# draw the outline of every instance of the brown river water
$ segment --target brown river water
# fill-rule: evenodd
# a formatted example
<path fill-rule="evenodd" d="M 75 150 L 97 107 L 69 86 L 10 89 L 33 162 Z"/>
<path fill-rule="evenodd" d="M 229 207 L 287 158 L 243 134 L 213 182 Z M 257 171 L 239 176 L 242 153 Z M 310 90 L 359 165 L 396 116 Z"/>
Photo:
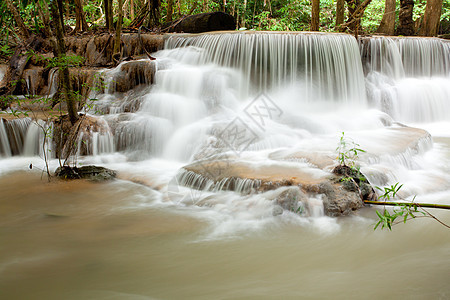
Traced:
<path fill-rule="evenodd" d="M 0 299 L 318 299 L 322 298 L 335 299 L 450 299 L 450 231 L 437 223 L 429 219 L 414 220 L 395 226 L 393 231 L 372 231 L 376 212 L 370 208 L 360 211 L 359 216 L 342 218 L 336 221 L 337 230 L 325 232 L 314 227 L 281 221 L 257 231 L 226 238 L 204 239 L 205 232 L 212 225 L 178 208 L 153 205 L 156 192 L 144 186 L 120 180 L 101 184 L 82 181 L 64 182 L 55 180 L 49 183 L 36 173 L 19 171 L 0 178 Z M 437 214 L 449 223 L 449 214 Z"/>

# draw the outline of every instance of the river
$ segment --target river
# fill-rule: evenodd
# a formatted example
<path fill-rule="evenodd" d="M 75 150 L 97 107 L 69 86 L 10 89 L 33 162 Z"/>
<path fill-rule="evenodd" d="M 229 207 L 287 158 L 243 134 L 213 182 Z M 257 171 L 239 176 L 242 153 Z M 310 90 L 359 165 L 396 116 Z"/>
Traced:
<path fill-rule="evenodd" d="M 80 137 L 78 153 L 71 159 L 79 165 L 102 165 L 117 171 L 118 178 L 109 182 L 47 180 L 44 173 L 39 128 L 29 121 L 0 122 L 0 299 L 340 299 L 450 299 L 450 237 L 448 229 L 430 218 L 419 218 L 395 225 L 392 230 L 373 230 L 377 217 L 375 207 L 365 207 L 347 216 L 336 218 L 325 216 L 322 195 L 308 194 L 306 215 L 287 210 L 275 215 L 275 200 L 286 187 L 258 192 L 248 188 L 255 176 L 312 179 L 324 179 L 336 163 L 336 148 L 344 131 L 348 145 L 356 145 L 365 151 L 354 158 L 371 184 L 385 188 L 398 182 L 403 185 L 399 194 L 402 200 L 450 204 L 450 46 L 439 39 L 373 38 L 358 42 L 352 37 L 344 34 L 278 33 L 235 32 L 209 35 L 174 35 L 166 40 L 165 49 L 154 54 L 155 61 L 143 60 L 132 64 L 155 67 L 154 85 L 122 93 L 116 92 L 116 82 L 129 62 L 102 72 L 107 91 L 92 95 L 94 107 L 102 113 L 87 112 L 98 120 L 99 130 Z M 221 172 L 221 167 L 204 161 L 221 162 L 229 172 L 245 170 L 250 176 L 230 190 L 226 180 L 212 187 L 210 173 Z M 429 210 L 443 222 L 450 223 L 448 211 Z M 47 147 L 51 171 L 58 166 L 51 147 Z M 197 164 L 197 169 L 199 174 L 188 173 L 185 168 Z M 15 145 L 9 139 L 12 131 L 16 134 Z"/>

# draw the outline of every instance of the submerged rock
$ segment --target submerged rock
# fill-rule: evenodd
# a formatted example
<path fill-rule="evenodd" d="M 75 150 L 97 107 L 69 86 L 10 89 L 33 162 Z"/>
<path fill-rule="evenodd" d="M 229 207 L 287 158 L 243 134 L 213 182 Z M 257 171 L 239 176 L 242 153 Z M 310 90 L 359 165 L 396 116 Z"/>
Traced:
<path fill-rule="evenodd" d="M 116 172 L 112 170 L 103 167 L 95 166 L 84 166 L 79 168 L 77 167 L 70 167 L 66 166 L 62 167 L 58 167 L 55 172 L 55 176 L 59 177 L 63 179 L 88 179 L 94 181 L 104 181 L 114 179 L 116 176 Z"/>

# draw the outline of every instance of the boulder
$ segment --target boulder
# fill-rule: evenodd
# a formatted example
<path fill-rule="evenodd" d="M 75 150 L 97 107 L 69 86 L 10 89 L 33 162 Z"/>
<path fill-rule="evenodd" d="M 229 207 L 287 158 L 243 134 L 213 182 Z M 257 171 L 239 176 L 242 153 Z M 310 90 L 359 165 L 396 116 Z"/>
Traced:
<path fill-rule="evenodd" d="M 167 23 L 162 26 L 161 31 L 166 32 L 174 32 L 197 33 L 208 32 L 212 31 L 233 30 L 236 28 L 236 23 L 234 17 L 226 13 L 222 12 L 210 12 L 208 13 L 203 13 L 189 16 L 181 18 L 172 22 Z"/>
<path fill-rule="evenodd" d="M 104 181 L 114 179 L 116 176 L 116 172 L 112 170 L 102 167 L 96 166 L 90 165 L 92 166 L 84 166 L 79 168 L 77 167 L 70 167 L 68 166 L 58 167 L 55 172 L 55 176 L 64 179 L 86 179 L 99 182 L 100 181 Z"/>

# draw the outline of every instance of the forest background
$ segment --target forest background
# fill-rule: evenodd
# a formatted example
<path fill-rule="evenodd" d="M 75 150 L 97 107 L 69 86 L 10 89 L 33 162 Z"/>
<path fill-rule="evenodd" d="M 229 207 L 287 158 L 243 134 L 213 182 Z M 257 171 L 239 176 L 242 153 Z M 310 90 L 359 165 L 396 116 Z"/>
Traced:
<path fill-rule="evenodd" d="M 143 25 L 156 33 L 162 24 L 194 14 L 218 11 L 225 12 L 235 17 L 237 29 L 291 31 L 355 32 L 359 34 L 416 35 L 430 36 L 445 35 L 450 32 L 450 0 L 334 0 L 246 0 L 242 1 L 224 0 L 215 1 L 207 0 L 71 0 L 62 2 L 65 26 L 71 26 L 73 33 L 96 30 L 103 27 L 114 29 L 122 6 L 123 28 L 131 28 Z M 0 58 L 5 59 L 11 55 L 15 46 L 20 42 L 21 30 L 14 13 L 16 9 L 30 34 L 45 35 L 45 9 L 52 2 L 47 0 L 3 0 L 0 5 L 1 13 L 0 18 Z M 426 27 L 431 18 L 431 29 Z M 408 28 L 404 31 L 405 23 Z"/>

